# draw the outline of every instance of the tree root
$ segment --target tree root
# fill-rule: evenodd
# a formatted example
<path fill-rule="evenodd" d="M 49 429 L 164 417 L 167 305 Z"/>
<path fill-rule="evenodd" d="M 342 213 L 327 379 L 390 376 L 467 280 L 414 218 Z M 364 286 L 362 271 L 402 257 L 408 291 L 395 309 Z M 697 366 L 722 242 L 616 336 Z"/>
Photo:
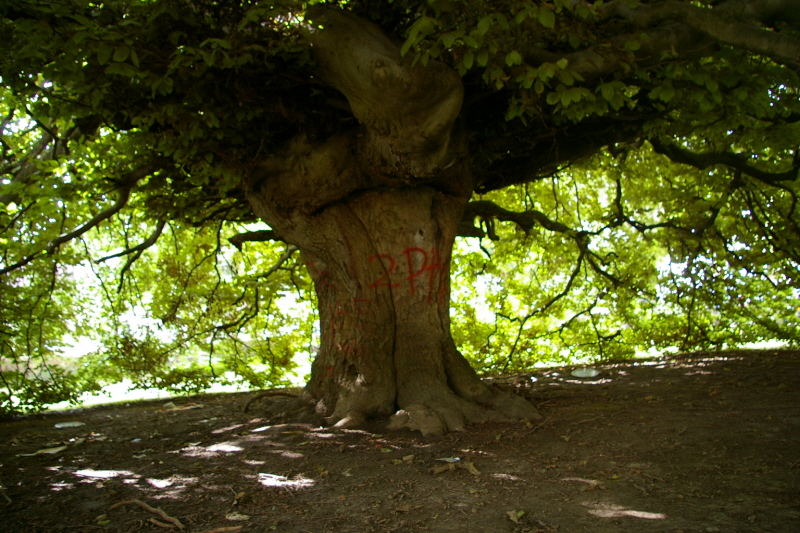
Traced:
<path fill-rule="evenodd" d="M 486 406 L 452 395 L 443 401 L 418 403 L 413 403 L 403 407 L 390 417 L 388 430 L 409 429 L 421 432 L 423 436 L 438 435 L 451 431 L 463 431 L 467 424 L 494 421 L 508 422 L 522 419 L 535 422 L 543 418 L 531 403 L 519 396 L 504 391 L 494 390 L 492 397 L 492 401 Z"/>
<path fill-rule="evenodd" d="M 281 396 L 295 398 L 299 398 L 301 393 L 294 392 L 287 390 L 267 390 L 257 394 L 246 402 L 243 408 L 243 412 L 247 413 L 252 404 L 258 401 L 268 397 L 277 396 Z"/>
<path fill-rule="evenodd" d="M 253 404 L 260 400 L 270 399 L 257 409 L 253 408 L 258 414 L 270 420 L 274 423 L 280 422 L 307 423 L 318 425 L 324 423 L 324 418 L 315 412 L 313 401 L 302 391 L 294 392 L 290 390 L 285 391 L 276 390 L 260 392 L 245 403 L 243 412 L 249 412 Z"/>

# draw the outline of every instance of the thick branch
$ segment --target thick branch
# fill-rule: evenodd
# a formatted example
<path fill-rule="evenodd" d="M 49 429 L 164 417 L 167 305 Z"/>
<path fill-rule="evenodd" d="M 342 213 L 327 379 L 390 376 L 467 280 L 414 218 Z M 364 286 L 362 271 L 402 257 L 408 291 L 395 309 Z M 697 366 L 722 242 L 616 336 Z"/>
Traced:
<path fill-rule="evenodd" d="M 504 188 L 512 185 L 526 183 L 552 174 L 564 166 L 597 153 L 603 147 L 614 143 L 631 141 L 639 135 L 645 117 L 629 120 L 623 120 L 612 117 L 605 117 L 594 120 L 589 120 L 577 125 L 569 126 L 535 142 L 527 149 L 528 154 L 503 159 L 494 163 L 480 176 L 476 188 L 478 192 L 483 193 Z"/>
<path fill-rule="evenodd" d="M 750 176 L 762 182 L 773 186 L 782 182 L 796 180 L 800 175 L 800 169 L 792 168 L 784 172 L 778 172 L 774 173 L 761 170 L 749 164 L 748 157 L 728 152 L 708 152 L 698 153 L 683 149 L 671 144 L 665 143 L 656 139 L 650 140 L 650 142 L 656 152 L 666 156 L 673 161 L 703 169 L 713 166 L 722 165 L 728 166 L 742 173 Z"/>
<path fill-rule="evenodd" d="M 619 72 L 621 68 L 627 70 L 632 62 L 645 67 L 662 62 L 665 51 L 673 51 L 683 57 L 692 57 L 708 50 L 711 40 L 702 34 L 685 25 L 674 23 L 651 29 L 645 32 L 639 31 L 616 36 L 608 41 L 599 42 L 596 46 L 564 55 L 554 55 L 550 52 L 544 52 L 543 57 L 549 57 L 548 61 L 554 62 L 563 57 L 568 60 L 569 70 L 578 73 L 586 80 L 592 80 Z M 618 52 L 630 41 L 636 41 L 639 47 L 636 51 L 625 54 Z"/>
<path fill-rule="evenodd" d="M 797 66 L 800 62 L 800 41 L 790 36 L 758 27 L 752 22 L 759 22 L 778 17 L 796 17 L 798 6 L 795 1 L 779 0 L 749 0 L 745 2 L 738 0 L 727 1 L 711 9 L 698 7 L 686 2 L 673 0 L 632 8 L 627 0 L 617 0 L 606 5 L 602 10 L 602 17 L 616 16 L 622 18 L 638 27 L 649 27 L 666 20 L 677 21 L 719 42 L 768 56 L 779 62 Z"/>
<path fill-rule="evenodd" d="M 402 58 L 398 44 L 393 43 L 375 24 L 350 14 L 329 8 L 317 7 L 308 10 L 308 17 L 318 27 L 308 33 L 324 79 L 345 95 L 355 116 L 368 132 L 367 141 L 375 163 L 384 166 L 389 174 L 411 178 L 427 177 L 454 162 L 450 147 L 453 124 L 461 109 L 463 90 L 460 78 L 454 70 L 434 60 L 424 66 L 412 64 L 411 58 Z"/>
<path fill-rule="evenodd" d="M 229 237 L 229 242 L 235 246 L 240 251 L 242 251 L 242 245 L 246 242 L 263 242 L 268 241 L 281 240 L 275 232 L 271 230 L 259 230 L 255 231 L 243 232 Z"/>
<path fill-rule="evenodd" d="M 536 210 L 530 210 L 523 212 L 516 212 L 510 211 L 490 201 L 481 200 L 471 202 L 466 206 L 462 223 L 463 227 L 469 226 L 475 231 L 469 235 L 460 234 L 464 236 L 477 236 L 482 235 L 472 224 L 475 217 L 513 222 L 522 229 L 527 232 L 537 225 L 550 231 L 568 234 L 575 237 L 578 233 L 560 222 L 552 220 L 543 213 Z"/>
<path fill-rule="evenodd" d="M 102 222 L 116 214 L 126 206 L 132 190 L 136 183 L 154 171 L 154 168 L 148 165 L 137 169 L 125 175 L 121 181 L 117 199 L 115 203 L 104 210 L 98 213 L 87 222 L 70 232 L 63 234 L 56 238 L 47 245 L 47 249 L 48 253 L 52 253 L 57 247 L 82 235 Z"/>

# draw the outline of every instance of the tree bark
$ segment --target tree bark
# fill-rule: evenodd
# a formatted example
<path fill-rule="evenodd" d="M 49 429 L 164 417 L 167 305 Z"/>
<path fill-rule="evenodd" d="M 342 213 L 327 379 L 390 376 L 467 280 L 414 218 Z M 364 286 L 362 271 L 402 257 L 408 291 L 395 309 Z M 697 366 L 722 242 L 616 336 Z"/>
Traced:
<path fill-rule="evenodd" d="M 319 306 L 321 343 L 306 391 L 316 402 L 316 411 L 341 426 L 357 425 L 369 418 L 392 416 L 392 428 L 406 427 L 430 434 L 463 429 L 467 423 L 491 420 L 539 419 L 536 409 L 524 399 L 484 384 L 457 350 L 450 334 L 449 306 L 451 249 L 468 197 L 448 195 L 429 186 L 360 192 L 307 218 L 292 217 L 289 240 L 300 248 L 316 289 Z M 275 214 L 251 192 L 251 200 L 259 213 L 269 218 Z"/>

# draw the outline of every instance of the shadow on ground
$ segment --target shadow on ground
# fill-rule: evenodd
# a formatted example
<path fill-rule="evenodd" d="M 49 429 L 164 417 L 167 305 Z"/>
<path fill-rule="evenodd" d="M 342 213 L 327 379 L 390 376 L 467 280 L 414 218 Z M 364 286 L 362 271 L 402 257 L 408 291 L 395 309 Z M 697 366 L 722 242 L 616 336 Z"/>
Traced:
<path fill-rule="evenodd" d="M 601 374 L 590 378 L 572 378 L 571 369 L 554 369 L 498 381 L 533 399 L 547 418 L 540 424 L 496 424 L 471 427 L 467 432 L 425 439 L 414 434 L 332 429 L 306 423 L 288 423 L 274 416 L 280 398 L 266 398 L 243 409 L 253 395 L 218 395 L 30 417 L 0 424 L 0 528 L 7 532 L 145 531 L 232 532 L 569 532 L 794 532 L 800 528 L 800 351 L 774 350 L 699 353 L 663 359 L 597 366 Z"/>

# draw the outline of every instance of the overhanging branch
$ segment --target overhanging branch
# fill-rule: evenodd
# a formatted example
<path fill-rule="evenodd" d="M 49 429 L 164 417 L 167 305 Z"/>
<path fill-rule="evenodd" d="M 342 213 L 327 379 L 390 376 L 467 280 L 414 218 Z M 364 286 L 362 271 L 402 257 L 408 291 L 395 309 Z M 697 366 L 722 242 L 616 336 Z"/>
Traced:
<path fill-rule="evenodd" d="M 15 263 L 0 269 L 0 276 L 26 266 L 42 254 L 53 254 L 63 244 L 79 237 L 120 211 L 127 205 L 132 190 L 139 181 L 159 169 L 158 165 L 149 163 L 125 174 L 118 180 L 117 199 L 112 205 L 98 213 L 89 220 L 71 231 L 63 234 L 50 241 L 46 246 L 21 259 Z"/>
<path fill-rule="evenodd" d="M 503 159 L 492 164 L 478 177 L 477 192 L 484 193 L 514 185 L 530 182 L 551 175 L 569 165 L 597 153 L 601 148 L 615 143 L 628 142 L 639 137 L 642 125 L 648 117 L 639 116 L 627 120 L 617 117 L 604 117 L 585 121 L 578 125 L 570 125 L 530 143 L 529 147 L 519 148 L 519 155 Z"/>
<path fill-rule="evenodd" d="M 626 0 L 617 0 L 608 3 L 600 11 L 601 18 L 619 17 L 640 28 L 650 27 L 668 20 L 678 22 L 713 39 L 717 42 L 744 49 L 773 58 L 778 62 L 795 66 L 800 64 L 800 41 L 786 34 L 767 30 L 752 23 L 775 18 L 789 20 L 791 15 L 795 15 L 798 8 L 796 1 L 780 0 L 729 0 L 709 9 L 696 6 L 684 1 L 673 0 L 634 7 Z"/>
<path fill-rule="evenodd" d="M 651 139 L 650 142 L 656 152 L 665 156 L 675 162 L 689 165 L 702 170 L 713 166 L 724 165 L 769 185 L 776 186 L 783 182 L 796 180 L 800 175 L 800 168 L 794 167 L 784 172 L 768 172 L 757 168 L 750 164 L 746 156 L 729 152 L 693 152 L 668 143 L 663 142 L 657 139 Z"/>
<path fill-rule="evenodd" d="M 95 261 L 97 264 L 115 258 L 131 254 L 139 254 L 148 248 L 154 245 L 162 233 L 166 224 L 166 220 L 160 220 L 149 237 L 137 245 L 117 253 L 106 256 Z"/>
<path fill-rule="evenodd" d="M 623 281 L 604 269 L 602 265 L 603 259 L 590 249 L 591 237 L 598 234 L 609 226 L 593 232 L 576 230 L 562 223 L 552 219 L 542 212 L 532 209 L 522 212 L 515 212 L 505 209 L 490 201 L 474 201 L 467 205 L 461 227 L 468 226 L 472 229 L 467 231 L 468 235 L 458 234 L 462 236 L 477 236 L 481 237 L 487 234 L 494 239 L 492 224 L 488 224 L 486 233 L 474 226 L 474 218 L 479 217 L 485 220 L 511 221 L 526 232 L 537 226 L 541 227 L 549 231 L 564 234 L 573 240 L 580 253 L 580 262 L 586 261 L 595 272 L 609 281 L 616 287 L 622 285 Z"/>
<path fill-rule="evenodd" d="M 465 232 L 460 232 L 460 236 L 483 236 L 483 232 L 479 228 L 475 228 L 473 224 L 476 217 L 513 222 L 524 231 L 527 232 L 537 225 L 554 232 L 563 233 L 574 236 L 580 233 L 559 222 L 551 219 L 541 212 L 536 210 L 530 210 L 522 212 L 516 212 L 510 211 L 490 201 L 481 200 L 470 202 L 466 207 L 462 223 Z M 471 233 L 468 227 L 472 228 Z"/>

